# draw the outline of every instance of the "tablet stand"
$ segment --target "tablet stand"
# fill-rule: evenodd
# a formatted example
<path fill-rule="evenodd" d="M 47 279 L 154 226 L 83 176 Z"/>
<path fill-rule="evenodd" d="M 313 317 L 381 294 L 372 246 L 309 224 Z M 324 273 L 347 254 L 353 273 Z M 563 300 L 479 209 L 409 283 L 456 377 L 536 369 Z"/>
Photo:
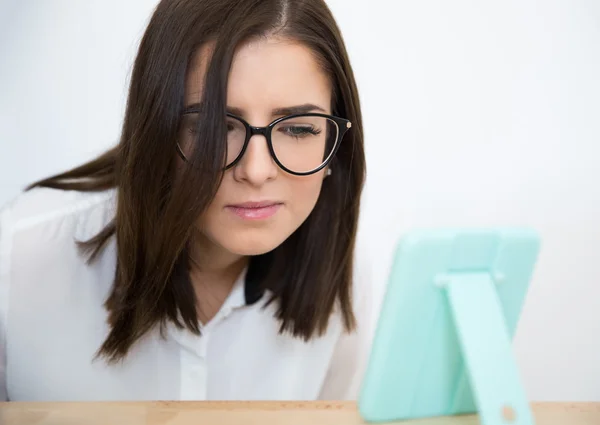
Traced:
<path fill-rule="evenodd" d="M 488 273 L 459 272 L 439 275 L 435 282 L 445 288 L 459 343 L 461 348 L 479 417 L 482 425 L 533 425 L 534 421 L 518 372 L 511 345 L 511 339 L 505 323 L 504 316 L 495 286 L 502 284 L 502 276 L 495 276 L 495 280 Z"/>

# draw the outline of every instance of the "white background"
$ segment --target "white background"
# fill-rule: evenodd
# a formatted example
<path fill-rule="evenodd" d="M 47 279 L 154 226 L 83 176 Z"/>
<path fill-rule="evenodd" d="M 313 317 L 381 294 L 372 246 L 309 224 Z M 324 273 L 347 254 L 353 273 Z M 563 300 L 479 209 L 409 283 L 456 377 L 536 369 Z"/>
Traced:
<path fill-rule="evenodd" d="M 375 263 L 377 294 L 382 293 L 394 245 L 402 232 L 414 226 L 461 225 L 532 225 L 542 233 L 543 248 L 515 339 L 515 350 L 528 395 L 533 400 L 600 400 L 600 247 L 600 2 L 589 0 L 506 0 L 493 2 L 426 0 L 398 1 L 329 0 L 344 34 L 359 84 L 364 110 L 369 181 L 365 192 L 362 228 Z M 88 160 L 117 142 L 133 55 L 155 1 L 0 0 L 0 205 L 16 195 L 26 183 Z"/>

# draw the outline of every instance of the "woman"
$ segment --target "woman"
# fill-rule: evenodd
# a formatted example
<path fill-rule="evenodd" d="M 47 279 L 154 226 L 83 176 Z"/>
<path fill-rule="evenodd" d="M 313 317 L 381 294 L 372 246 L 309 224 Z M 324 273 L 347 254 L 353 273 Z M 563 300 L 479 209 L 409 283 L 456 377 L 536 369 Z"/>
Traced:
<path fill-rule="evenodd" d="M 354 78 L 339 30 L 323 0 L 162 0 L 157 7 L 145 32 L 135 61 L 120 144 L 92 162 L 35 184 L 1 212 L 0 227 L 0 399 L 19 400 L 295 399 L 355 399 L 369 343 L 369 284 L 355 272 L 355 240 L 365 168 L 360 107 Z"/>

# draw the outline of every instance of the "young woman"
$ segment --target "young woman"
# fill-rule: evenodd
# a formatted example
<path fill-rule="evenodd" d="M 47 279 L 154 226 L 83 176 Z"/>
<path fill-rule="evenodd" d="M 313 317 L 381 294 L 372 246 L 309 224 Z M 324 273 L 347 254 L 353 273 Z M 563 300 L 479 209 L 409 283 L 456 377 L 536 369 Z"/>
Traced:
<path fill-rule="evenodd" d="M 120 144 L 92 162 L 37 183 L 2 210 L 0 218 L 0 399 L 16 400 L 333 399 L 355 398 L 369 346 L 369 283 L 355 261 L 355 242 L 365 167 L 359 97 L 343 41 L 331 13 L 322 0 L 162 0 L 156 9 L 141 42 L 134 66 Z"/>

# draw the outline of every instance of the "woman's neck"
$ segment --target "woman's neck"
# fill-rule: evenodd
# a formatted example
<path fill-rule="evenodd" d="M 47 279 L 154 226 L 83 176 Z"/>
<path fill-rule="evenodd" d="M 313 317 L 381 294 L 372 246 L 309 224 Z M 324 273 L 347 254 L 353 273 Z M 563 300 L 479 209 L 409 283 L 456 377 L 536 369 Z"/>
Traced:
<path fill-rule="evenodd" d="M 231 253 L 200 236 L 193 243 L 190 250 L 190 279 L 195 291 L 198 315 L 199 320 L 204 324 L 208 323 L 218 312 L 231 291 L 235 282 L 248 263 L 248 257 Z"/>

